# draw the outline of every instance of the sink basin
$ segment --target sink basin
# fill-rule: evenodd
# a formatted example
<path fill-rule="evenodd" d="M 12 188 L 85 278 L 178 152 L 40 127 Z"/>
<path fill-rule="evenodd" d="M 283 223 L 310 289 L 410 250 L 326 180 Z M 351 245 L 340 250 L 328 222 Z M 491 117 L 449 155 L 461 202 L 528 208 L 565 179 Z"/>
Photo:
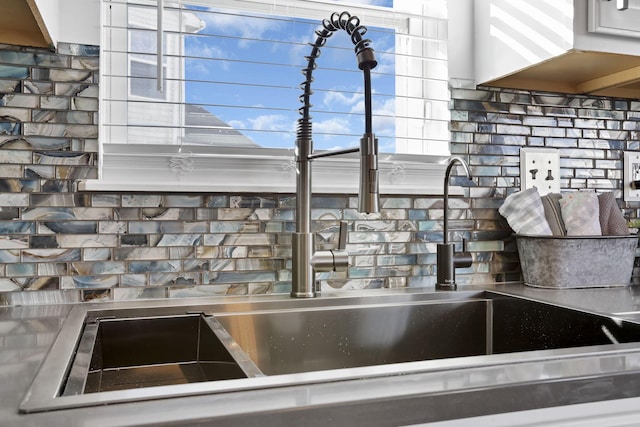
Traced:
<path fill-rule="evenodd" d="M 105 319 L 85 325 L 86 326 L 62 395 L 70 395 L 166 385 L 184 384 L 198 382 L 245 378 L 251 374 L 243 371 L 235 361 L 229 351 L 215 335 L 201 314 L 151 318 Z"/>
<path fill-rule="evenodd" d="M 466 301 L 430 302 L 376 306 L 341 307 L 332 309 L 313 309 L 292 311 L 220 315 L 216 317 L 224 328 L 265 375 L 274 375 L 396 363 L 487 354 L 490 342 L 487 314 L 492 300 L 475 299 Z"/>
<path fill-rule="evenodd" d="M 217 320 L 264 374 L 273 375 L 439 359 L 608 344 L 640 340 L 640 325 L 628 322 L 619 322 L 607 317 L 520 298 L 476 298 L 460 301 L 431 301 L 407 304 L 393 304 L 309 309 L 292 311 L 217 315 Z"/>
<path fill-rule="evenodd" d="M 620 343 L 640 341 L 640 324 L 524 298 L 486 291 L 458 292 L 406 293 L 351 297 L 321 298 L 308 300 L 270 299 L 217 303 L 135 302 L 117 305 L 78 305 L 71 311 L 20 408 L 23 413 L 67 408 L 176 397 L 352 380 L 413 373 L 488 366 L 499 366 L 533 360 L 547 360 L 602 351 L 618 351 Z"/>

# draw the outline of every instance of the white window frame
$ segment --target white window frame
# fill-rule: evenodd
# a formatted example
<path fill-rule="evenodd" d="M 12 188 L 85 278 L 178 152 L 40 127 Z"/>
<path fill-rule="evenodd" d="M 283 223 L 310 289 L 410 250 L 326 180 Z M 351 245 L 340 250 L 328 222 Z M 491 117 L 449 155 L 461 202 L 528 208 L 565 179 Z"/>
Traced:
<path fill-rule="evenodd" d="M 101 122 L 100 130 L 99 179 L 81 181 L 79 189 L 87 191 L 168 191 L 191 192 L 273 192 L 295 193 L 295 170 L 293 150 L 284 150 L 261 148 L 257 154 L 256 149 L 165 145 L 110 144 Z M 441 194 L 445 164 L 450 155 L 448 141 L 428 154 L 396 154 L 380 153 L 379 161 L 381 194 Z M 354 194 L 358 191 L 358 169 L 359 161 L 357 155 L 347 155 L 314 160 L 313 180 L 313 191 L 325 193 Z M 336 10 L 336 4 L 329 1 L 316 0 L 314 7 L 326 7 L 328 15 Z M 265 7 L 268 11 L 276 13 L 272 0 L 250 0 Z M 446 19 L 446 0 L 434 0 L 444 4 L 444 16 L 439 19 Z M 340 10 L 345 10 L 350 6 L 340 2 Z M 205 3 L 209 0 L 193 0 L 189 3 Z M 363 19 L 363 25 L 376 25 L 376 22 L 367 22 Z M 103 17 L 105 12 L 107 0 L 103 0 Z M 296 8 L 300 9 L 302 1 L 296 0 Z M 104 96 L 101 95 L 101 112 L 104 105 Z"/>

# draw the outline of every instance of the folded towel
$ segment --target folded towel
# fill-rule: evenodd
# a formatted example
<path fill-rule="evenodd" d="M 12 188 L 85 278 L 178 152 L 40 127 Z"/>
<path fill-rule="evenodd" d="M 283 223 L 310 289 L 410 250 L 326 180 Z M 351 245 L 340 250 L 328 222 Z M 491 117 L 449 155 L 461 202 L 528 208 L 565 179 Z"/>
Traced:
<path fill-rule="evenodd" d="M 499 209 L 499 213 L 505 218 L 513 230 L 518 234 L 539 235 L 552 235 L 552 231 L 549 226 L 545 217 L 544 208 L 536 186 L 528 189 L 509 195 Z"/>
<path fill-rule="evenodd" d="M 592 235 L 590 236 L 602 235 L 599 217 L 599 205 L 597 193 L 590 191 L 576 191 L 574 192 L 564 193 L 562 197 L 559 201 L 563 220 L 567 231 L 567 236 Z"/>
<path fill-rule="evenodd" d="M 599 219 L 602 235 L 607 235 L 611 236 L 618 235 L 627 235 L 630 233 L 627 222 L 618 206 L 613 192 L 606 192 L 598 195 L 599 207 Z"/>
<path fill-rule="evenodd" d="M 562 236 L 566 235 L 566 229 L 562 218 L 560 205 L 559 202 L 562 196 L 560 193 L 549 193 L 541 197 L 544 209 L 545 217 L 554 236 Z"/>

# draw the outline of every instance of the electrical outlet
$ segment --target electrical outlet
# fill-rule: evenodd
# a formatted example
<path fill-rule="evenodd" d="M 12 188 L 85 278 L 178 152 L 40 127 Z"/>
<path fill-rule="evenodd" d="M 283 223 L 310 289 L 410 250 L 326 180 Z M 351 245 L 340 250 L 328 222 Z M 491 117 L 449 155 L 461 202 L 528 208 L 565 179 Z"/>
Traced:
<path fill-rule="evenodd" d="M 521 191 L 535 186 L 541 196 L 550 193 L 560 193 L 560 161 L 559 150 L 547 148 L 526 147 L 520 149 L 520 167 Z"/>
<path fill-rule="evenodd" d="M 636 152 L 624 152 L 624 167 L 623 190 L 623 197 L 625 201 L 640 201 L 640 153 Z"/>

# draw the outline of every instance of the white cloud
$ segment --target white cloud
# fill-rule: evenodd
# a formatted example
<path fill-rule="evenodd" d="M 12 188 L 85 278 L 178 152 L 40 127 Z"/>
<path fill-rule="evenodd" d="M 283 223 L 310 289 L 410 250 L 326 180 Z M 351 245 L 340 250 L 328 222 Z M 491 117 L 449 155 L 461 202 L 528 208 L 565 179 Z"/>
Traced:
<path fill-rule="evenodd" d="M 364 114 L 364 97 L 362 97 L 357 103 L 353 104 L 350 112 L 354 114 Z"/>
<path fill-rule="evenodd" d="M 194 61 L 196 62 L 192 62 L 189 66 L 191 72 L 197 75 L 201 76 L 205 76 L 210 75 L 210 69 L 201 61 Z"/>
<path fill-rule="evenodd" d="M 239 130 L 248 128 L 245 122 L 241 120 L 230 120 L 226 121 L 226 123 L 233 128 Z"/>
<path fill-rule="evenodd" d="M 193 60 L 189 62 L 190 71 L 194 72 L 201 76 L 206 76 L 211 75 L 213 69 L 216 68 L 227 71 L 230 67 L 228 61 L 219 58 L 232 59 L 234 53 L 230 52 L 226 52 L 214 45 L 201 42 L 198 38 L 192 39 L 186 45 L 185 55 L 197 58 L 205 58 L 202 60 Z"/>
<path fill-rule="evenodd" d="M 281 148 L 292 149 L 295 141 L 295 123 L 289 118 L 283 115 L 263 115 L 252 118 L 248 118 L 243 120 L 228 120 L 227 122 L 231 127 L 247 134 L 255 132 L 256 133 L 250 137 L 266 147 Z"/>
<path fill-rule="evenodd" d="M 292 123 L 291 118 L 284 115 L 272 114 L 274 115 L 262 115 L 251 118 L 247 118 L 244 120 L 229 120 L 227 123 L 234 128 L 240 130 L 244 129 L 258 131 L 263 131 L 291 133 L 295 131 L 295 122 Z"/>
<path fill-rule="evenodd" d="M 237 36 L 249 39 L 262 39 L 264 34 L 269 31 L 277 30 L 282 26 L 278 21 L 271 19 L 252 18 L 252 17 L 222 13 L 207 13 L 200 16 L 206 23 L 207 28 L 214 27 L 218 33 Z M 242 40 L 238 42 L 240 48 L 246 48 L 252 43 L 248 40 Z"/>
<path fill-rule="evenodd" d="M 313 129 L 314 133 L 345 134 L 350 133 L 351 123 L 346 119 L 341 117 L 337 117 L 326 120 L 313 123 Z"/>
<path fill-rule="evenodd" d="M 374 132 L 380 135 L 395 135 L 395 99 L 388 99 L 383 103 L 375 104 L 372 113 L 374 116 L 372 126 L 373 124 Z"/>
<path fill-rule="evenodd" d="M 248 118 L 249 127 L 254 130 L 281 131 L 289 131 L 291 128 L 291 124 L 290 119 L 283 115 L 264 115 L 253 118 Z"/>
<path fill-rule="evenodd" d="M 364 104 L 364 94 L 359 92 L 357 93 L 347 93 L 334 89 L 334 91 L 326 94 L 323 100 L 323 106 L 330 111 L 348 111 L 349 113 L 359 115 L 349 117 L 332 119 L 322 122 L 313 124 L 313 131 L 343 134 L 357 134 L 363 130 L 358 128 L 363 126 Z M 373 116 L 373 128 L 375 133 L 381 135 L 395 135 L 395 100 L 392 98 L 382 98 L 382 101 L 377 100 L 374 95 L 372 112 Z"/>
<path fill-rule="evenodd" d="M 378 148 L 380 153 L 395 153 L 396 151 L 396 145 L 395 140 L 391 140 L 384 143 L 380 143 Z"/>
<path fill-rule="evenodd" d="M 375 103 L 373 110 L 373 114 L 378 115 L 382 115 L 394 117 L 395 113 L 395 99 L 391 98 L 392 99 L 388 99 L 382 103 Z"/>
<path fill-rule="evenodd" d="M 360 93 L 345 93 L 345 91 L 337 88 L 333 88 L 331 92 L 327 92 L 324 96 L 322 101 L 324 106 L 330 107 L 339 104 L 337 105 L 351 106 L 356 105 L 363 102 L 364 95 Z M 363 111 L 362 109 L 359 111 Z"/>
<path fill-rule="evenodd" d="M 377 52 L 384 52 L 384 55 L 379 54 L 375 56 L 378 62 L 376 67 L 372 73 L 372 79 L 376 79 L 382 77 L 378 74 L 395 75 L 395 61 L 394 54 L 395 46 L 384 48 L 384 51 L 382 47 L 378 47 Z"/>
<path fill-rule="evenodd" d="M 218 58 L 224 57 L 228 57 L 223 50 L 216 46 L 210 43 L 206 44 L 202 42 L 196 38 L 192 38 L 189 43 L 186 44 L 186 50 L 185 54 L 188 56 L 209 58 L 213 57 Z"/>

